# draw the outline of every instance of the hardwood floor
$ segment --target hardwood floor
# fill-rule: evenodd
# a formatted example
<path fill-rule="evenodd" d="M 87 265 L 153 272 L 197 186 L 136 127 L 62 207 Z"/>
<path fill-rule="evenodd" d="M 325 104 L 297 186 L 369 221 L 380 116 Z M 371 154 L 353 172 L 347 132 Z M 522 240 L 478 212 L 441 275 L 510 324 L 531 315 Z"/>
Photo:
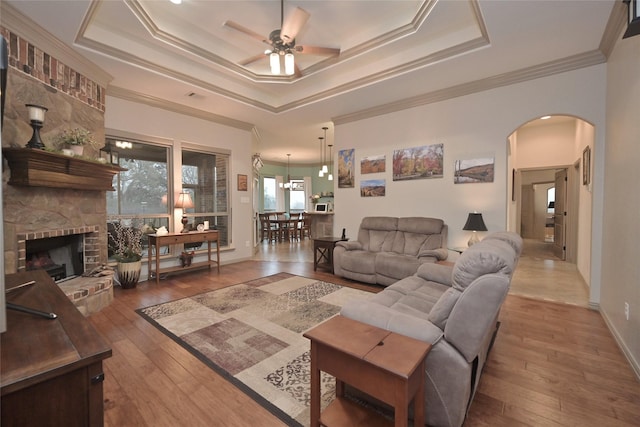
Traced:
<path fill-rule="evenodd" d="M 380 290 L 336 277 L 326 272 L 314 272 L 307 242 L 294 251 L 291 243 L 268 246 L 255 260 L 222 266 L 221 273 L 207 270 L 175 276 L 160 282 L 142 282 L 133 290 L 116 289 L 114 302 L 89 320 L 113 347 L 113 357 L 105 360 L 105 426 L 280 426 L 284 424 L 135 313 L 135 309 L 239 283 L 283 271 L 365 289 Z M 640 385 L 598 313 L 581 307 L 542 301 L 509 295 L 500 316 L 502 324 L 485 369 L 465 426 L 553 426 L 557 425 L 604 426 L 640 426 Z M 278 257 L 278 252 L 289 253 Z"/>

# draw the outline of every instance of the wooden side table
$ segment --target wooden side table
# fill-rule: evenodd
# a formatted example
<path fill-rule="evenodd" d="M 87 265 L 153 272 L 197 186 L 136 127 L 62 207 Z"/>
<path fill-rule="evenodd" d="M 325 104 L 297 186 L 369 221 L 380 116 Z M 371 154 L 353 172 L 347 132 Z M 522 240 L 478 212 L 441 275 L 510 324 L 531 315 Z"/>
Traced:
<path fill-rule="evenodd" d="M 182 233 L 170 233 L 165 235 L 149 234 L 148 265 L 148 276 L 149 280 L 155 273 L 156 283 L 159 284 L 159 278 L 161 273 L 168 273 L 184 271 L 206 267 L 210 269 L 213 262 L 212 257 L 211 243 L 216 242 L 216 261 L 218 272 L 220 272 L 220 256 L 219 233 L 217 230 L 207 230 L 209 231 Z M 167 267 L 160 270 L 160 247 L 164 246 L 189 243 L 195 243 L 197 242 L 207 242 L 208 246 L 207 257 L 207 261 L 192 264 L 184 267 L 178 266 Z M 155 248 L 155 269 L 152 269 L 152 256 Z"/>
<path fill-rule="evenodd" d="M 361 426 L 392 425 L 378 414 L 352 402 L 344 397 L 344 383 L 349 384 L 395 408 L 395 427 L 406 427 L 408 423 L 408 410 L 410 402 L 414 402 L 414 426 L 424 426 L 424 399 L 425 359 L 431 348 L 431 344 L 388 331 L 338 315 L 308 331 L 303 335 L 311 340 L 311 426 L 316 427 L 321 425 L 329 427 L 338 425 Z M 320 413 L 320 371 L 324 371 L 336 377 L 336 398 L 324 412 Z"/>
<path fill-rule="evenodd" d="M 348 240 L 338 237 L 322 237 L 320 238 L 314 238 L 314 271 L 316 271 L 318 267 L 325 268 L 333 273 L 333 250 L 337 242 Z"/>

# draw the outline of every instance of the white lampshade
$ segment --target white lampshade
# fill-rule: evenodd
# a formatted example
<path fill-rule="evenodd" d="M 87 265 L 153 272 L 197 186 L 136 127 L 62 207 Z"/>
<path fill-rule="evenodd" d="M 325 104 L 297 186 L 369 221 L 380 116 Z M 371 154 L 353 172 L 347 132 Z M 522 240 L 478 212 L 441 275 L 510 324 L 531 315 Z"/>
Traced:
<path fill-rule="evenodd" d="M 333 181 L 333 175 L 331 174 L 328 175 L 328 180 L 331 181 Z"/>
<path fill-rule="evenodd" d="M 320 177 L 324 177 L 324 171 L 323 173 L 322 169 L 320 169 L 318 175 Z"/>
<path fill-rule="evenodd" d="M 288 75 L 293 75 L 295 72 L 295 68 L 294 55 L 291 53 L 287 53 L 284 58 L 285 74 Z"/>
<path fill-rule="evenodd" d="M 322 166 L 322 172 L 324 173 L 328 173 L 328 167 L 326 164 Z"/>
<path fill-rule="evenodd" d="M 279 75 L 280 73 L 280 63 L 279 54 L 275 52 L 274 52 L 270 54 L 270 63 L 271 73 L 275 75 Z"/>
<path fill-rule="evenodd" d="M 45 107 L 33 104 L 26 104 L 26 106 L 28 110 L 29 120 L 32 121 L 44 122 L 45 112 L 49 110 Z"/>

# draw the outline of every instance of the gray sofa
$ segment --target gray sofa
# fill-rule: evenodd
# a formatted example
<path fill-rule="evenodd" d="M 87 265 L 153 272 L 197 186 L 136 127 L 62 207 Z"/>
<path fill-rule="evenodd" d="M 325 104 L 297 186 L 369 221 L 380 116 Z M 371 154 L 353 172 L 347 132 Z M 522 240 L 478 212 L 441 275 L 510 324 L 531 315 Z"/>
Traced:
<path fill-rule="evenodd" d="M 448 254 L 447 246 L 447 226 L 441 219 L 418 217 L 364 217 L 360 225 L 357 240 L 337 243 L 333 253 L 334 274 L 347 278 L 367 283 L 389 285 L 403 278 L 413 275 L 421 264 L 446 259 Z"/>
<path fill-rule="evenodd" d="M 425 402 L 426 423 L 431 426 L 458 427 L 462 425 L 498 327 L 498 315 L 509 288 L 512 276 L 522 249 L 522 239 L 517 234 L 509 232 L 496 232 L 463 252 L 453 266 L 433 263 L 421 265 L 415 275 L 399 281 L 367 300 L 356 300 L 348 302 L 341 311 L 342 315 L 365 323 L 431 343 L 432 348 L 426 359 Z"/>

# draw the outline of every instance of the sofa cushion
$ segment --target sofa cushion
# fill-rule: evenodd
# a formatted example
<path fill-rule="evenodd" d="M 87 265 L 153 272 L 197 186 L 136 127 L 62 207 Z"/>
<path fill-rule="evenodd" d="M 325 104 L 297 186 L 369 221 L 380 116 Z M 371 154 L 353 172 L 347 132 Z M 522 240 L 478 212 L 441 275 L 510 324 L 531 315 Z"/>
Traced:
<path fill-rule="evenodd" d="M 417 258 L 413 256 L 388 252 L 381 252 L 377 254 L 375 261 L 375 273 L 398 280 L 413 275 L 421 264 L 421 261 Z"/>
<path fill-rule="evenodd" d="M 428 320 L 429 313 L 437 302 L 449 287 L 435 282 L 429 282 L 421 279 L 415 276 L 410 276 L 387 287 L 384 292 L 381 292 L 372 297 L 372 301 L 391 308 L 400 312 L 422 318 Z"/>
<path fill-rule="evenodd" d="M 434 249 L 442 247 L 442 230 L 444 226 L 444 222 L 440 219 L 417 217 L 408 217 L 404 218 L 398 218 L 398 226 L 391 251 L 396 253 L 417 256 L 422 250 Z"/>
<path fill-rule="evenodd" d="M 345 251 L 341 256 L 341 268 L 346 271 L 357 272 L 362 274 L 375 275 L 375 262 L 377 253 L 364 250 Z"/>
<path fill-rule="evenodd" d="M 368 250 L 372 252 L 389 251 L 391 250 L 394 238 L 396 234 L 398 218 L 392 217 L 364 217 L 361 223 L 358 234 L 358 241 L 361 242 L 364 250 Z"/>
<path fill-rule="evenodd" d="M 477 244 L 466 250 L 455 263 L 452 274 L 452 287 L 457 290 L 462 292 L 477 278 L 484 275 L 494 273 L 501 273 L 510 277 L 516 264 L 518 256 L 511 245 L 501 240 L 484 240 L 482 245 Z"/>

